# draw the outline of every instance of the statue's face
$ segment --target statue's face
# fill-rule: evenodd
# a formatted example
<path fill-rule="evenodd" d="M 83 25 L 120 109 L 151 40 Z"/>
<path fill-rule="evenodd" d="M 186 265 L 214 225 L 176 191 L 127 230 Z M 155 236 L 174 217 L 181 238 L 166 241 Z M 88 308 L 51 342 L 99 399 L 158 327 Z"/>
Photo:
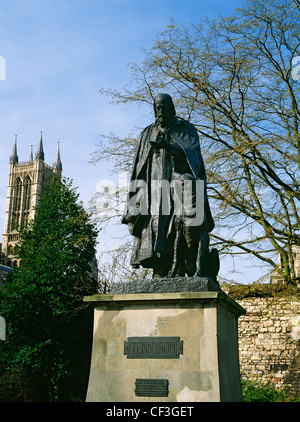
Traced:
<path fill-rule="evenodd" d="M 172 118 L 174 117 L 173 110 L 169 100 L 162 96 L 160 96 L 156 98 L 155 103 L 155 114 L 157 119 L 159 123 L 162 127 L 167 127 L 171 125 Z"/>

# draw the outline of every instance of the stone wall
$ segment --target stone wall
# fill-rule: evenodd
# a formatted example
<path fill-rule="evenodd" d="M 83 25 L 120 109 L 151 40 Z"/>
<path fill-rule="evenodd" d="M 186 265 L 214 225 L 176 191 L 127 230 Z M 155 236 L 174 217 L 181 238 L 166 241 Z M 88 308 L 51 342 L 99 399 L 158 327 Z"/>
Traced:
<path fill-rule="evenodd" d="M 265 383 L 272 381 L 277 388 L 284 388 L 291 396 L 300 397 L 300 304 L 299 297 L 288 295 L 277 297 L 250 297 L 241 299 L 235 298 L 235 300 L 248 312 L 239 318 L 239 347 L 241 376 L 243 379 L 256 380 Z"/>
<path fill-rule="evenodd" d="M 33 401 L 38 402 L 45 402 L 49 401 L 49 396 L 47 388 L 43 381 L 42 377 L 37 374 L 33 374 L 28 371 L 13 371 L 11 372 L 7 372 L 4 376 L 0 377 L 0 402 L 29 402 Z"/>

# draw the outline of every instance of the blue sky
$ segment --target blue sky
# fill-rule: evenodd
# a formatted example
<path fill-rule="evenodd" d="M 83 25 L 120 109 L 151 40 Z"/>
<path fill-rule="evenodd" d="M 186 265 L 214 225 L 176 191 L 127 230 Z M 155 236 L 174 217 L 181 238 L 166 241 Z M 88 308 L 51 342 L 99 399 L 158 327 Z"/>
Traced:
<path fill-rule="evenodd" d="M 0 80 L 0 113 L 1 117 L 0 134 L 0 232 L 3 233 L 8 173 L 8 158 L 11 153 L 15 136 L 17 134 L 19 161 L 27 161 L 31 144 L 35 153 L 40 135 L 43 130 L 45 161 L 49 164 L 53 164 L 58 140 L 60 144 L 64 175 L 73 180 L 82 201 L 86 205 L 95 192 L 98 181 L 109 177 L 108 166 L 91 166 L 88 162 L 101 135 L 113 132 L 120 136 L 129 134 L 135 126 L 142 127 L 152 122 L 152 110 L 143 109 L 133 106 L 109 105 L 109 99 L 98 92 L 101 87 L 122 88 L 130 79 L 129 63 L 142 61 L 144 55 L 140 47 L 150 48 L 157 34 L 163 31 L 172 17 L 179 23 L 197 23 L 202 16 L 217 17 L 218 13 L 230 16 L 235 8 L 242 5 L 242 0 L 126 0 L 0 0 L 0 56 L 6 60 L 6 80 Z"/>

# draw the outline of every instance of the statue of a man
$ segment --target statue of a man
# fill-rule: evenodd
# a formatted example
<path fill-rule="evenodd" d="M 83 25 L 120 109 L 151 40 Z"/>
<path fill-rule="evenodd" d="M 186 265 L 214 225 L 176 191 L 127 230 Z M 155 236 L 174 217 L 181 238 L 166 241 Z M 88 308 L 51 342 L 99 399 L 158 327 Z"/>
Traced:
<path fill-rule="evenodd" d="M 153 277 L 160 277 L 180 275 L 205 275 L 205 269 L 208 265 L 209 249 L 209 238 L 208 234 L 214 227 L 214 223 L 207 198 L 206 185 L 206 175 L 197 132 L 192 124 L 176 116 L 175 109 L 172 99 L 168 94 L 159 94 L 155 99 L 154 104 L 155 122 L 143 130 L 139 137 L 133 164 L 128 199 L 122 219 L 122 223 L 128 225 L 130 233 L 134 236 L 134 241 L 131 259 L 131 266 L 136 267 L 153 268 Z M 174 197 L 174 183 L 178 182 L 182 187 L 187 179 L 195 186 L 195 181 L 202 181 L 203 185 L 202 216 L 201 221 L 191 225 L 186 223 L 186 215 L 176 213 L 176 205 Z M 193 186 L 192 195 L 194 204 L 196 191 Z"/>

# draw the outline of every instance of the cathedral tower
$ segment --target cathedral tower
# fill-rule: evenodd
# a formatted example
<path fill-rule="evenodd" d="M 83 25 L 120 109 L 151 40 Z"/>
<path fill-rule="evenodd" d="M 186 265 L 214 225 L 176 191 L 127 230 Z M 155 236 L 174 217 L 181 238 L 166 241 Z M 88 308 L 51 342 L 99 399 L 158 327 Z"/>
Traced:
<path fill-rule="evenodd" d="M 4 265 L 11 266 L 19 265 L 13 254 L 14 245 L 18 242 L 18 227 L 27 225 L 27 223 L 35 217 L 35 209 L 38 204 L 42 191 L 43 186 L 51 173 L 61 174 L 62 170 L 62 165 L 60 157 L 59 143 L 57 149 L 56 157 L 52 166 L 45 163 L 44 158 L 42 131 L 35 157 L 33 156 L 32 145 L 30 152 L 28 161 L 19 162 L 17 150 L 17 138 L 16 136 L 11 156 L 9 159 L 9 173 L 6 208 L 5 221 L 2 248 L 2 256 L 4 260 Z"/>

